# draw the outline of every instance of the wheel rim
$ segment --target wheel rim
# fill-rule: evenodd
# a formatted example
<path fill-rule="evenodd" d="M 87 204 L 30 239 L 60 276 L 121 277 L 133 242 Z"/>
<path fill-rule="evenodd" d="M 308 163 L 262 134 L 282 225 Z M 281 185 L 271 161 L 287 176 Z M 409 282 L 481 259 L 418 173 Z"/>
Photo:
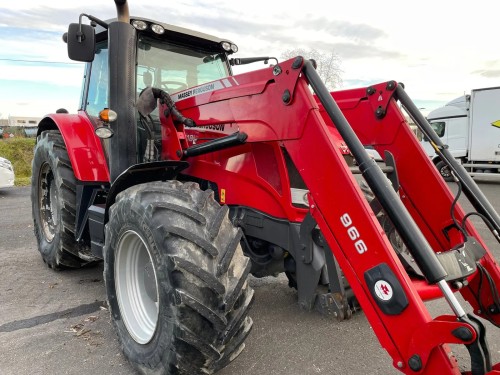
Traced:
<path fill-rule="evenodd" d="M 444 165 L 443 167 L 442 165 L 440 172 L 442 176 L 446 178 L 451 176 L 451 174 L 450 170 L 448 166 Z"/>
<path fill-rule="evenodd" d="M 44 236 L 48 242 L 52 242 L 55 236 L 56 231 L 55 227 L 59 221 L 56 203 L 57 198 L 57 194 L 54 177 L 50 165 L 46 163 L 41 166 L 38 188 L 38 192 L 40 212 L 40 220 Z"/>
<path fill-rule="evenodd" d="M 131 230 L 127 230 L 121 237 L 119 241 L 116 253 L 115 266 L 115 286 L 120 311 L 125 325 L 129 333 L 136 342 L 140 344 L 146 344 L 151 340 L 156 330 L 159 309 L 158 300 L 158 285 L 155 270 L 153 266 L 152 258 L 148 248 L 139 234 Z"/>

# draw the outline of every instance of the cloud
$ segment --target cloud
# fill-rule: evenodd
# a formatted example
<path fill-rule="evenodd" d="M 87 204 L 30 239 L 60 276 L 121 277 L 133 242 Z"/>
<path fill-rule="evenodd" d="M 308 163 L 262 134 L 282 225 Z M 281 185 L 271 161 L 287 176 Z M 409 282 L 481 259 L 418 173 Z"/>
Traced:
<path fill-rule="evenodd" d="M 472 72 L 472 74 L 478 75 L 487 78 L 499 78 L 500 76 L 500 69 L 484 69 L 482 70 L 477 70 Z"/>
<path fill-rule="evenodd" d="M 57 86 L 63 86 L 80 87 L 83 74 L 83 64 L 49 64 L 10 62 L 0 61 L 0 81 L 3 81 L 4 88 L 12 89 L 15 85 L 19 85 L 21 82 L 28 83 L 40 82 Z"/>
<path fill-rule="evenodd" d="M 0 27 L 0 58 L 17 59 L 42 60 L 50 60 L 54 61 L 55 58 L 65 60 L 66 50 L 62 40 L 62 33 L 53 31 L 33 30 L 14 27 L 12 28 Z"/>
<path fill-rule="evenodd" d="M 279 54 L 287 49 L 295 48 L 299 42 L 305 48 L 313 48 L 328 51 L 334 50 L 344 59 L 356 59 L 368 57 L 395 58 L 400 57 L 400 53 L 379 48 L 372 42 L 385 36 L 385 31 L 367 24 L 338 20 L 331 20 L 324 17 L 309 17 L 290 23 L 285 17 L 271 21 L 264 18 L 245 15 L 242 11 L 223 3 L 214 3 L 208 9 L 203 2 L 190 2 L 182 1 L 174 6 L 164 5 L 147 5 L 135 4 L 131 9 L 132 14 L 148 16 L 154 13 L 156 18 L 181 26 L 188 27 L 222 37 L 226 36 L 238 44 L 243 43 L 242 53 L 249 55 L 256 53 Z M 110 4 L 98 6 L 92 3 L 82 7 L 55 8 L 48 6 L 37 6 L 27 9 L 10 9 L 0 6 L 0 25 L 8 25 L 8 29 L 0 27 L 0 35 L 3 40 L 19 40 L 29 42 L 59 39 L 69 23 L 78 21 L 78 15 L 83 12 L 92 14 L 103 19 L 115 17 L 114 5 Z M 291 34 L 290 30 L 298 30 Z"/>
<path fill-rule="evenodd" d="M 60 9 L 44 6 L 39 6 L 30 9 L 16 10 L 0 7 L 0 25 L 4 25 L 10 28 L 26 29 L 42 31 L 61 31 L 65 30 L 70 22 L 77 22 L 79 13 L 83 12 L 75 9 Z"/>
<path fill-rule="evenodd" d="M 386 35 L 384 31 L 369 25 L 361 23 L 354 23 L 346 21 L 328 19 L 324 17 L 318 18 L 308 18 L 296 22 L 293 28 L 302 28 L 315 31 L 323 31 L 329 34 L 333 37 L 339 37 L 364 42 L 371 42 Z"/>
<path fill-rule="evenodd" d="M 414 102 L 417 107 L 418 108 L 423 112 L 427 114 L 431 111 L 437 108 L 444 106 L 450 100 L 444 101 L 446 100 L 437 100 L 417 99 L 413 99 Z"/>
<path fill-rule="evenodd" d="M 375 44 L 371 44 L 359 42 L 340 42 L 315 39 L 308 41 L 304 47 L 312 46 L 319 51 L 333 51 L 338 54 L 341 60 L 362 59 L 368 58 L 395 59 L 404 58 L 407 56 L 401 52 L 388 50 L 376 46 Z M 304 41 L 302 41 L 296 37 L 288 37 L 285 44 L 298 48 L 304 46 Z"/>
<path fill-rule="evenodd" d="M 372 79 L 368 80 L 362 79 L 347 79 L 343 81 L 343 87 L 347 88 L 360 87 L 367 87 L 373 84 L 375 84 L 379 83 L 383 81 L 382 79 Z"/>
<path fill-rule="evenodd" d="M 397 51 L 390 51 L 373 45 L 362 43 L 325 43 L 320 41 L 316 41 L 313 45 L 319 46 L 324 45 L 324 48 L 327 48 L 330 44 L 334 50 L 344 59 L 360 59 L 369 58 L 392 59 L 396 59 L 405 57 L 405 55 Z"/>
<path fill-rule="evenodd" d="M 364 86 L 392 79 L 405 82 L 415 98 L 439 100 L 450 100 L 471 89 L 498 85 L 500 74 L 500 55 L 484 35 L 495 35 L 495 12 L 481 12 L 481 7 L 471 8 L 464 12 L 455 14 L 453 19 L 443 19 L 439 11 L 429 13 L 427 7 L 417 7 L 409 14 L 404 2 L 391 2 L 390 7 L 399 16 L 388 21 L 386 9 L 373 1 L 344 3 L 336 12 L 326 12 L 320 7 L 285 7 L 283 3 L 266 0 L 254 0 L 236 5 L 228 0 L 215 0 L 209 3 L 202 0 L 178 0 L 174 2 L 152 0 L 142 3 L 138 1 L 129 3 L 131 14 L 148 18 L 233 40 L 240 47 L 237 57 L 262 56 L 275 56 L 279 58 L 284 51 L 297 48 L 314 49 L 323 52 L 336 52 L 342 61 L 344 87 Z M 116 17 L 113 1 L 88 0 L 84 3 L 65 2 L 55 5 L 37 0 L 5 1 L 0 4 L 0 59 L 60 61 L 71 64 L 60 36 L 67 30 L 68 23 L 78 22 L 79 13 L 88 13 L 104 20 Z M 73 73 L 65 65 L 43 64 L 38 68 L 33 64 L 0 61 L 2 88 L 9 93 L 20 84 L 30 82 L 64 82 L 73 89 L 81 84 L 81 66 Z M 434 1 L 433 6 L 444 12 L 447 6 Z M 439 25 L 439 27 L 421 27 L 423 18 L 428 25 Z M 264 64 L 251 64 L 253 69 L 262 68 Z M 471 26 L 466 33 L 462 26 L 467 23 Z M 9 78 L 23 79 L 23 83 L 17 83 Z M 62 91 L 59 85 L 52 90 Z M 15 102 L 25 101 L 23 97 Z"/>

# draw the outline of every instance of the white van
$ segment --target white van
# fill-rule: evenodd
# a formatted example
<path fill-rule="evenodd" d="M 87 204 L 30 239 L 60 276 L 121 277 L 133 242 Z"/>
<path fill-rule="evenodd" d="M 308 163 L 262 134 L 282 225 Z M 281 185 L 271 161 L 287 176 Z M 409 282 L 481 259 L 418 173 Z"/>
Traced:
<path fill-rule="evenodd" d="M 14 185 L 15 176 L 12 164 L 10 161 L 2 157 L 0 157 L 0 188 L 15 186 Z"/>

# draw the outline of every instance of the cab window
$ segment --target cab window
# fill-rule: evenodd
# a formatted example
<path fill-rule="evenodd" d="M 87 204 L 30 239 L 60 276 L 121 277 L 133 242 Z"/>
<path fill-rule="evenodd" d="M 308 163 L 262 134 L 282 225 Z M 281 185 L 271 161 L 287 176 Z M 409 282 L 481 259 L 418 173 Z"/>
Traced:
<path fill-rule="evenodd" d="M 199 47 L 176 44 L 169 41 L 152 38 L 146 35 L 140 35 L 138 40 L 137 73 L 137 89 L 138 95 L 145 87 L 150 86 L 162 89 L 171 94 L 180 91 L 229 76 L 229 72 L 225 54 L 204 49 Z"/>
<path fill-rule="evenodd" d="M 108 78 L 109 74 L 108 69 L 108 52 L 107 41 L 97 45 L 95 57 L 92 63 L 88 87 L 88 92 L 85 107 L 86 112 L 91 116 L 97 117 L 100 111 L 108 107 Z"/>

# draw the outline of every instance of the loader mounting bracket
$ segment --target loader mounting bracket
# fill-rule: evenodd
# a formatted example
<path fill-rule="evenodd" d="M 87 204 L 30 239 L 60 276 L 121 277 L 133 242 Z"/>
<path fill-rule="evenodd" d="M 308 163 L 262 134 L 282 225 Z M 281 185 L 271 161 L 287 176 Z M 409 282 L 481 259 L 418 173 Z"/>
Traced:
<path fill-rule="evenodd" d="M 368 87 L 366 91 L 368 99 L 373 110 L 374 114 L 377 119 L 381 120 L 385 117 L 389 103 L 396 91 L 396 88 L 398 84 L 394 81 L 388 81 L 388 82 L 375 85 Z"/>

